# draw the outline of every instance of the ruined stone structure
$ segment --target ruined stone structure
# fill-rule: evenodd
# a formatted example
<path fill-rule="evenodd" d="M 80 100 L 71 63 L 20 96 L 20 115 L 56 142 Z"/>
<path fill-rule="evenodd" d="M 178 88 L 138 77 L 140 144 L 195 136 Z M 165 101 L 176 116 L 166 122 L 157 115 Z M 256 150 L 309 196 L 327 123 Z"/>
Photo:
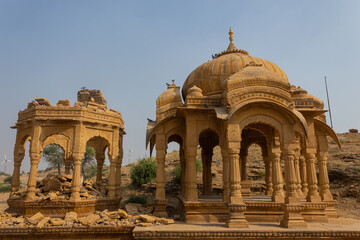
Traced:
<path fill-rule="evenodd" d="M 213 56 L 213 59 L 201 65 L 190 73 L 182 88 L 182 97 L 179 88 L 174 82 L 156 100 L 156 121 L 148 122 L 146 144 L 156 149 L 157 170 L 156 187 L 156 204 L 155 214 L 162 216 L 166 215 L 165 177 L 165 157 L 168 143 L 174 141 L 180 144 L 181 182 L 181 200 L 182 212 L 186 222 L 226 222 L 228 227 L 248 227 L 248 222 L 257 221 L 279 222 L 283 227 L 306 227 L 307 222 L 327 222 L 328 218 L 337 216 L 334 206 L 335 202 L 330 194 L 327 167 L 327 158 L 328 152 L 327 135 L 340 145 L 335 133 L 326 123 L 324 105 L 322 101 L 299 87 L 292 86 L 283 70 L 274 63 L 249 55 L 248 51 L 237 49 L 233 42 L 233 33 L 230 28 L 230 43 L 227 50 Z M 263 159 L 266 167 L 266 196 L 259 198 L 251 197 L 250 186 L 247 176 L 247 149 L 253 142 L 261 146 Z M 211 164 L 213 149 L 217 145 L 221 147 L 223 166 L 223 193 L 221 198 L 211 195 Z M 197 188 L 195 164 L 197 148 L 201 146 L 203 167 L 203 192 L 199 194 Z M 319 179 L 316 174 L 316 163 L 319 169 Z"/>
<path fill-rule="evenodd" d="M 81 215 L 98 210 L 117 208 L 120 200 L 121 165 L 123 152 L 122 145 L 124 130 L 124 122 L 120 113 L 112 109 L 108 110 L 105 98 L 99 90 L 89 90 L 85 89 L 78 92 L 78 100 L 74 106 L 70 106 L 70 100 L 60 100 L 54 107 L 45 98 L 38 98 L 28 104 L 27 109 L 19 112 L 17 124 L 11 128 L 17 129 L 16 141 L 14 151 L 14 168 L 11 193 L 8 203 L 10 212 L 16 212 L 29 216 L 39 211 L 48 215 L 63 215 L 67 212 L 74 211 Z M 43 148 L 50 144 L 56 144 L 64 150 L 65 174 L 72 175 L 71 196 L 69 200 L 50 201 L 36 201 L 37 170 Z M 105 151 L 108 150 L 108 157 L 110 161 L 110 167 L 108 181 L 108 192 L 106 198 L 94 200 L 80 200 L 81 174 L 80 169 L 86 146 L 91 146 L 96 150 L 97 172 L 97 182 L 102 182 L 102 169 L 105 158 Z M 19 189 L 20 177 L 20 169 L 25 153 L 25 143 L 30 140 L 29 154 L 31 163 L 26 196 L 25 200 L 12 197 Z M 73 169 L 71 174 L 71 165 Z"/>

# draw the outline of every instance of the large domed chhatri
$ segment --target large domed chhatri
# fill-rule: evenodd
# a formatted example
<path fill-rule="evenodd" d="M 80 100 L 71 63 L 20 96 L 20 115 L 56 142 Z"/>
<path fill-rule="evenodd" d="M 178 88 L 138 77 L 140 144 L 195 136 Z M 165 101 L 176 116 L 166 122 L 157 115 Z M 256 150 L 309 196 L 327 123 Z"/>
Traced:
<path fill-rule="evenodd" d="M 321 100 L 309 94 L 303 88 L 291 86 L 284 71 L 274 63 L 249 55 L 247 51 L 237 49 L 233 41 L 233 32 L 230 27 L 230 43 L 227 50 L 215 55 L 212 60 L 201 65 L 190 73 L 182 88 L 182 101 L 179 87 L 172 83 L 157 100 L 156 121 L 149 121 L 147 128 L 146 145 L 150 145 L 151 152 L 155 146 L 157 163 L 156 194 L 156 204 L 155 215 L 166 216 L 165 171 L 165 159 L 168 142 L 178 142 L 179 150 L 181 172 L 181 193 L 179 197 L 184 220 L 188 222 L 218 222 L 225 221 L 228 227 L 248 227 L 248 222 L 264 221 L 279 222 L 282 227 L 305 227 L 307 221 L 324 222 L 329 218 L 339 216 L 334 208 L 335 203 L 330 192 L 327 168 L 327 135 L 340 144 L 333 130 L 326 123 L 324 105 Z M 265 196 L 254 198 L 251 193 L 251 181 L 247 179 L 248 147 L 253 144 L 260 146 L 265 166 Z M 219 195 L 214 195 L 212 187 L 212 174 L 211 170 L 213 150 L 218 145 L 221 149 L 223 172 L 223 192 Z M 202 180 L 202 188 L 198 190 L 195 164 L 198 146 L 200 146 L 203 167 Z M 319 181 L 316 172 L 316 163 L 319 170 Z M 283 168 L 280 161 L 284 162 Z"/>
<path fill-rule="evenodd" d="M 277 76 L 283 80 L 284 84 L 288 83 L 287 77 L 283 70 L 275 64 L 269 61 L 256 57 L 250 56 L 248 52 L 237 48 L 233 42 L 233 32 L 230 27 L 229 35 L 230 43 L 227 50 L 215 55 L 213 59 L 201 65 L 189 74 L 182 88 L 182 94 L 185 99 L 186 97 L 188 89 L 195 85 L 199 87 L 203 90 L 204 95 L 212 95 L 221 94 L 221 85 L 227 78 L 251 64 L 257 64 L 268 70 L 273 75 Z"/>

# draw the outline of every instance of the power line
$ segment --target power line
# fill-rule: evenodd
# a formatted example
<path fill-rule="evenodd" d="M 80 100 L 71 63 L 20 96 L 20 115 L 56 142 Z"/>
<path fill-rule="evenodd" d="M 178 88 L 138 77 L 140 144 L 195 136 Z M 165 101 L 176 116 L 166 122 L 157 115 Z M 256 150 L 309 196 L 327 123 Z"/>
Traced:
<path fill-rule="evenodd" d="M 325 75 L 324 79 L 325 77 L 325 84 L 326 88 L 327 100 L 328 104 L 329 112 L 331 127 L 333 128 L 333 125 L 331 112 L 330 101 L 328 93 L 327 81 L 327 77 Z"/>

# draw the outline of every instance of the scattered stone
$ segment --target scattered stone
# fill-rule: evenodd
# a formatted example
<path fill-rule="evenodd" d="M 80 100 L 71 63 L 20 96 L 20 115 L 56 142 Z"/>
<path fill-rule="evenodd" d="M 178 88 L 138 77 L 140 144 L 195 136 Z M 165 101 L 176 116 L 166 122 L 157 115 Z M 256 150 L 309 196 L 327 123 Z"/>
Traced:
<path fill-rule="evenodd" d="M 50 221 L 53 226 L 62 226 L 65 222 L 65 221 L 59 218 L 51 218 Z"/>
<path fill-rule="evenodd" d="M 166 225 L 175 223 L 174 222 L 174 220 L 173 219 L 161 218 L 156 218 L 156 222 Z"/>
<path fill-rule="evenodd" d="M 146 215 L 139 215 L 141 220 L 144 222 L 149 223 L 154 223 L 156 220 L 156 218 L 152 216 Z"/>
<path fill-rule="evenodd" d="M 48 223 L 51 218 L 49 217 L 45 217 L 41 220 L 40 220 L 36 226 L 37 228 L 41 228 L 47 223 Z"/>
<path fill-rule="evenodd" d="M 36 224 L 40 221 L 45 217 L 41 212 L 37 212 L 37 213 L 32 216 L 33 217 L 28 218 L 28 221 L 32 224 Z"/>
<path fill-rule="evenodd" d="M 43 187 L 44 191 L 57 191 L 61 190 L 61 184 L 60 180 L 56 177 L 51 177 L 47 182 L 45 186 Z"/>
<path fill-rule="evenodd" d="M 92 214 L 90 215 L 89 215 L 85 217 L 79 218 L 80 223 L 86 226 L 90 226 L 94 224 L 100 217 L 100 216 L 96 214 Z"/>
<path fill-rule="evenodd" d="M 68 212 L 67 214 L 66 212 L 65 218 L 64 220 L 68 222 L 69 221 L 76 221 L 77 219 L 77 213 L 75 212 Z"/>
<path fill-rule="evenodd" d="M 137 205 L 136 205 L 129 203 L 130 204 L 126 204 L 125 207 L 127 213 L 133 215 L 137 215 L 139 214 Z"/>
<path fill-rule="evenodd" d="M 50 200 L 55 200 L 57 198 L 57 194 L 54 192 L 50 192 L 48 195 Z"/>
<path fill-rule="evenodd" d="M 136 224 L 138 225 L 136 226 L 144 227 L 148 227 L 154 225 L 151 223 L 147 223 L 141 222 Z"/>
<path fill-rule="evenodd" d="M 124 210 L 120 209 L 118 209 L 118 214 L 121 218 L 125 219 L 129 216 L 128 215 Z"/>
<path fill-rule="evenodd" d="M 20 224 L 24 223 L 25 219 L 22 217 L 17 217 L 19 218 L 14 218 L 13 221 L 13 223 Z"/>

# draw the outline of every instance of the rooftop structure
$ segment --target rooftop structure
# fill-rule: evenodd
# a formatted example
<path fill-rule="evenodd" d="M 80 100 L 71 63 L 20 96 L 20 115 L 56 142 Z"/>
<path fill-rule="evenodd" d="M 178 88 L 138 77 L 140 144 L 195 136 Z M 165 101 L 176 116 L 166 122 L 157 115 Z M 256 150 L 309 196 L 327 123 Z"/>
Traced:
<path fill-rule="evenodd" d="M 324 106 L 323 102 L 299 87 L 292 86 L 283 70 L 272 62 L 251 56 L 244 50 L 237 49 L 233 41 L 233 32 L 230 27 L 229 35 L 230 43 L 227 50 L 215 55 L 213 59 L 201 65 L 190 73 L 183 86 L 180 95 L 180 88 L 173 83 L 156 100 L 156 121 L 147 123 L 146 145 L 150 145 L 150 152 L 155 146 L 157 163 L 156 195 L 157 203 L 155 214 L 162 216 L 166 215 L 165 176 L 165 157 L 168 143 L 174 141 L 180 144 L 181 182 L 182 191 L 180 196 L 184 219 L 188 222 L 220 222 L 225 221 L 228 227 L 248 227 L 248 222 L 259 221 L 279 222 L 284 227 L 306 227 L 308 221 L 326 222 L 328 218 L 338 216 L 334 208 L 335 203 L 330 192 L 328 175 L 326 166 L 328 151 L 327 135 L 331 137 L 340 145 L 335 133 L 326 123 Z M 263 159 L 266 167 L 265 177 L 266 181 L 266 196 L 260 199 L 255 199 L 251 196 L 250 185 L 247 175 L 247 160 L 248 148 L 253 142 L 261 146 Z M 223 192 L 221 198 L 212 197 L 211 165 L 214 146 L 221 146 L 223 169 Z M 195 167 L 197 146 L 201 146 L 203 167 L 203 193 L 198 194 Z M 319 168 L 319 180 L 316 175 L 316 163 Z M 284 169 L 280 163 L 284 161 Z"/>
<path fill-rule="evenodd" d="M 112 109 L 108 110 L 105 98 L 99 90 L 85 90 L 78 91 L 78 100 L 74 106 L 70 106 L 70 100 L 61 100 L 54 106 L 44 98 L 38 98 L 28 104 L 27 108 L 19 113 L 16 125 L 11 128 L 17 129 L 16 141 L 14 149 L 14 168 L 11 193 L 8 203 L 10 212 L 16 212 L 26 215 L 31 215 L 41 210 L 43 214 L 54 215 L 62 215 L 70 211 L 75 211 L 82 215 L 98 210 L 117 207 L 120 200 L 121 165 L 123 152 L 122 145 L 124 130 L 124 122 L 120 113 Z M 71 180 L 71 199 L 56 199 L 56 204 L 43 201 L 39 201 L 39 191 L 37 191 L 37 170 L 43 149 L 49 144 L 54 144 L 60 146 L 64 152 L 65 172 Z M 107 186 L 108 190 L 106 198 L 94 200 L 82 200 L 80 196 L 81 178 L 81 162 L 84 156 L 86 146 L 91 146 L 96 150 L 97 176 L 96 182 L 102 183 L 102 169 L 104 162 L 106 149 L 108 149 L 108 157 L 110 161 L 110 168 Z M 31 165 L 25 199 L 20 199 L 15 195 L 19 189 L 20 179 L 20 169 L 25 153 L 25 145 L 27 141 L 31 142 L 29 152 Z M 71 173 L 72 164 L 73 168 Z"/>

